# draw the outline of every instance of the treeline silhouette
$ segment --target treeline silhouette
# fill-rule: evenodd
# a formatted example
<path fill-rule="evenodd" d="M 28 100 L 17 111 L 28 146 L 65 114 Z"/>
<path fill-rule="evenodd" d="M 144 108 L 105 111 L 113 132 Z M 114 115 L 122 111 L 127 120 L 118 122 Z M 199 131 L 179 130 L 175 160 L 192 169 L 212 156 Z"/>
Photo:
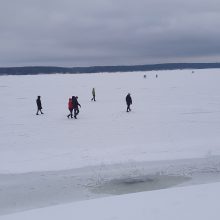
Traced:
<path fill-rule="evenodd" d="M 14 67 L 0 67 L 0 75 L 26 75 L 47 74 L 51 74 L 58 73 L 62 74 L 69 73 L 76 74 L 89 73 L 93 73 L 110 72 L 108 73 L 117 72 L 124 72 L 143 71 L 164 70 L 190 69 L 201 69 L 216 68 L 220 68 L 220 63 L 167 63 L 163 64 L 159 64 L 143 65 L 119 66 L 102 66 L 80 67 L 66 67 L 44 66 L 36 66 Z"/>

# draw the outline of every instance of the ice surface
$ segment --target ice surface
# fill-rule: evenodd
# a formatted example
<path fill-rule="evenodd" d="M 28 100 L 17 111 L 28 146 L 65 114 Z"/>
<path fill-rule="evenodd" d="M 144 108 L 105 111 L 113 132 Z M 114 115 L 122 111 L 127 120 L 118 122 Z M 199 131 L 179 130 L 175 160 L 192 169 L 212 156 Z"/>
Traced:
<path fill-rule="evenodd" d="M 8 76 L 0 76 L 0 96 L 1 100 L 0 119 L 0 214 L 3 214 L 76 201 L 98 198 L 117 194 L 118 195 L 155 189 L 160 190 L 152 194 L 159 201 L 164 193 L 159 189 L 205 183 L 219 182 L 220 128 L 220 78 L 219 69 L 214 70 L 197 70 L 192 75 L 190 70 L 163 71 L 147 73 L 147 79 L 143 78 L 143 72 L 129 73 L 68 75 Z M 77 120 L 67 119 L 68 110 L 67 106 L 68 98 L 76 94 L 82 107 Z M 37 95 L 41 95 L 44 115 L 36 116 L 36 99 Z M 133 99 L 132 111 L 126 114 L 125 97 L 129 91 Z M 94 86 L 96 88 L 97 102 L 91 102 L 91 91 Z M 199 202 L 196 198 L 189 196 L 190 201 Z M 215 207 L 214 201 L 209 200 L 210 207 Z M 120 215 L 120 211 L 116 213 L 115 220 Z M 205 194 L 204 199 L 209 198 L 209 194 Z M 202 201 L 195 208 L 201 207 Z M 212 199 L 215 195 L 211 189 Z M 191 190 L 196 192 L 196 186 Z M 172 200 L 168 205 L 172 206 Z M 158 209 L 152 205 L 152 209 Z M 159 77 L 155 77 L 156 72 Z"/>

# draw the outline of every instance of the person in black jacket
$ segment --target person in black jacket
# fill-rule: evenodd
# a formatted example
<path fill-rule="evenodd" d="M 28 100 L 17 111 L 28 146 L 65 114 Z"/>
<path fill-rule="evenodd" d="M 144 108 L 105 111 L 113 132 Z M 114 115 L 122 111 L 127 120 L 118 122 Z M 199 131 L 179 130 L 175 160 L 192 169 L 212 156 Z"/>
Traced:
<path fill-rule="evenodd" d="M 40 110 L 41 114 L 43 114 L 42 109 L 41 98 L 40 100 L 41 96 L 38 96 L 36 101 L 37 105 L 37 111 L 36 115 L 40 115 L 38 114 Z"/>
<path fill-rule="evenodd" d="M 130 95 L 130 93 L 128 93 L 126 97 L 127 108 L 127 112 L 131 111 L 130 106 L 132 103 L 132 99 Z"/>
<path fill-rule="evenodd" d="M 76 117 L 79 113 L 79 107 L 78 107 L 79 105 L 81 109 L 81 106 L 78 101 L 78 96 L 72 96 L 72 100 L 74 112 L 74 118 L 77 119 L 77 117 Z"/>

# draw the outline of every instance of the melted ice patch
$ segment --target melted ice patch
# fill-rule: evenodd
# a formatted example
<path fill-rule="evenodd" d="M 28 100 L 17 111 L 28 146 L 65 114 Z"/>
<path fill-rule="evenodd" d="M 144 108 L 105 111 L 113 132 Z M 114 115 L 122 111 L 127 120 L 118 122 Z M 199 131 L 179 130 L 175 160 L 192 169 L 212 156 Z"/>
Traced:
<path fill-rule="evenodd" d="M 91 191 L 96 193 L 117 195 L 124 194 L 133 193 L 145 191 L 149 191 L 167 188 L 169 188 L 185 182 L 191 180 L 191 178 L 186 176 L 163 175 L 156 175 L 158 174 L 154 175 L 140 176 L 134 177 L 130 177 L 118 179 L 115 179 L 98 186 L 94 187 Z"/>

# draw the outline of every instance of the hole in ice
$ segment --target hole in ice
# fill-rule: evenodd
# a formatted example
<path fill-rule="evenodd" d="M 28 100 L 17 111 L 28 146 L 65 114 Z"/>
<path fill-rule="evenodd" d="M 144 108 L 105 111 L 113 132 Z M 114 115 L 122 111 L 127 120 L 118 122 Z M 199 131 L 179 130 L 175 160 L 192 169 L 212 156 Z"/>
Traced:
<path fill-rule="evenodd" d="M 115 179 L 103 183 L 91 188 L 92 193 L 103 194 L 111 194 L 116 195 L 132 193 L 138 192 L 155 190 L 169 188 L 185 182 L 190 180 L 192 178 L 185 176 L 184 176 L 162 175 L 150 175 L 146 176 L 130 177 Z"/>

